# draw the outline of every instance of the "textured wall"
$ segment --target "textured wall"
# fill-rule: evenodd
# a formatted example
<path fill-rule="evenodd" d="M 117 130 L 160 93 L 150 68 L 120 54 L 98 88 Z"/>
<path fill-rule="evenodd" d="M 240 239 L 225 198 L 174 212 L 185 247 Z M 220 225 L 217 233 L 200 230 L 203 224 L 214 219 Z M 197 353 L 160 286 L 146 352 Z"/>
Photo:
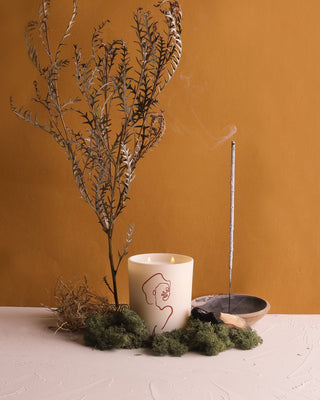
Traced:
<path fill-rule="evenodd" d="M 139 164 L 131 193 L 132 198 L 119 221 L 117 235 L 119 244 L 128 224 L 135 222 L 135 232 L 130 254 L 145 252 L 175 252 L 193 256 L 195 260 L 193 296 L 225 292 L 228 288 L 228 246 L 230 139 L 222 140 L 230 131 L 230 125 L 237 125 L 238 131 L 234 137 L 237 145 L 234 270 L 233 292 L 253 294 L 269 299 L 274 313 L 320 313 L 318 287 L 320 282 L 319 253 L 320 227 L 319 215 L 320 75 L 320 27 L 318 20 L 320 5 L 319 0 L 309 0 L 303 3 L 299 0 L 203 0 L 197 1 L 183 0 L 184 24 L 183 38 L 184 46 L 183 60 L 175 77 L 163 94 L 161 103 L 167 119 L 167 130 L 162 142 Z M 51 304 L 54 284 L 58 275 L 75 281 L 86 274 L 92 287 L 102 292 L 107 259 L 106 239 L 92 211 L 80 198 L 63 152 L 49 136 L 15 117 L 9 110 L 9 95 L 14 96 L 16 103 L 28 105 L 33 92 L 32 81 L 38 77 L 24 49 L 24 25 L 36 16 L 39 1 L 12 0 L 1 4 L 1 149 L 0 166 L 1 182 L 0 213 L 1 232 L 0 305 L 25 305 Z M 105 32 L 111 38 L 134 39 L 130 29 L 133 11 L 140 6 L 152 8 L 152 2 L 145 0 L 80 0 L 80 14 L 70 42 L 79 42 L 83 48 L 88 46 L 92 30 L 105 16 L 113 22 Z M 69 0 L 52 0 L 52 18 L 55 22 L 54 37 L 64 28 L 71 5 Z M 127 301 L 127 276 L 124 262 L 120 275 L 121 301 Z M 63 88 L 69 96 L 72 84 L 70 79 L 64 79 Z"/>

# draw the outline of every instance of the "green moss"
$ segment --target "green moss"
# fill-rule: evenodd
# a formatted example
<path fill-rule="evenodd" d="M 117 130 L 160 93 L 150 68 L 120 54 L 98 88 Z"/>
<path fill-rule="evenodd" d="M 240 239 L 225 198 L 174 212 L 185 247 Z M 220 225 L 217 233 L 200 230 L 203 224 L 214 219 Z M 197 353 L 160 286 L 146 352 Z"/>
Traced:
<path fill-rule="evenodd" d="M 262 343 L 262 339 L 258 336 L 256 332 L 252 330 L 246 330 L 234 328 L 230 329 L 225 324 L 216 324 L 214 325 L 209 322 L 203 322 L 197 319 L 190 317 L 186 328 L 184 329 L 159 334 L 154 336 L 151 346 L 153 351 L 157 355 L 170 355 L 179 356 L 188 351 L 193 351 L 210 356 L 219 354 L 221 352 L 234 347 L 241 349 L 250 349 Z"/>
<path fill-rule="evenodd" d="M 209 322 L 203 322 L 192 317 L 189 318 L 186 328 L 163 333 L 150 336 L 145 324 L 139 316 L 133 311 L 125 308 L 123 311 L 115 311 L 104 315 L 100 315 L 96 313 L 91 314 L 86 320 L 87 328 L 84 336 L 86 345 L 94 347 L 103 350 L 115 348 L 124 348 L 128 349 L 144 347 L 150 347 L 155 355 L 163 355 L 180 356 L 189 351 L 193 351 L 208 355 L 216 355 L 221 352 L 234 347 L 240 349 L 247 350 L 253 348 L 262 343 L 262 340 L 255 331 L 247 329 L 229 328 L 223 324 L 212 324 Z"/>
<path fill-rule="evenodd" d="M 228 328 L 223 325 L 213 325 L 209 322 L 203 322 L 199 320 L 189 319 L 187 327 L 185 330 L 184 340 L 186 341 L 190 350 L 195 351 L 202 353 L 206 355 L 215 355 L 233 346 L 228 336 Z"/>
<path fill-rule="evenodd" d="M 151 343 L 151 347 L 153 351 L 156 355 L 165 355 L 180 356 L 187 352 L 188 352 L 189 348 L 184 342 L 182 338 L 183 334 L 183 329 L 178 329 L 180 330 L 175 330 L 171 332 L 167 332 L 160 334 L 156 334 L 152 339 Z"/>
<path fill-rule="evenodd" d="M 95 347 L 101 350 L 105 350 L 113 348 L 125 348 L 127 349 L 143 347 L 149 336 L 148 330 L 144 322 L 133 310 L 125 309 L 122 311 L 114 311 L 104 315 L 99 315 L 98 313 L 94 313 L 89 316 L 86 321 L 87 328 L 84 334 L 85 344 L 89 346 Z"/>
<path fill-rule="evenodd" d="M 231 328 L 229 331 L 229 336 L 236 348 L 244 350 L 248 350 L 253 348 L 257 346 L 263 342 L 262 338 L 257 335 L 255 331 L 245 329 L 241 329 Z"/>

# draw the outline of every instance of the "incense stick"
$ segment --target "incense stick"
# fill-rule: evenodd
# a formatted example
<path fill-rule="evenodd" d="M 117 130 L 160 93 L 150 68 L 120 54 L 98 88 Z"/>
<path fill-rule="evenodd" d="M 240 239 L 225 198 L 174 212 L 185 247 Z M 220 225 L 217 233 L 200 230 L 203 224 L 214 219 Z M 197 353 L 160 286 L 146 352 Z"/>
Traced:
<path fill-rule="evenodd" d="M 228 309 L 228 313 L 230 313 L 231 301 L 231 292 L 232 278 L 233 256 L 233 244 L 234 222 L 234 199 L 235 177 L 235 143 L 233 140 L 231 143 L 231 168 L 230 191 L 230 223 L 229 246 L 229 294 Z"/>

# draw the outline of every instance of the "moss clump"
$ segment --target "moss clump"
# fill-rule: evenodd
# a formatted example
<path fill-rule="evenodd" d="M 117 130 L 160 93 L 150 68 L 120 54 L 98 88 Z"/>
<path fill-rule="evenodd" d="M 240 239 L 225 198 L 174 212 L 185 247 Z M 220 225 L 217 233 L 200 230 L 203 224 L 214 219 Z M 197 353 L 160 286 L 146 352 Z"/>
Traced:
<path fill-rule="evenodd" d="M 128 309 L 125 309 L 121 311 L 113 311 L 103 315 L 96 313 L 92 313 L 86 320 L 87 329 L 86 329 L 84 334 L 85 344 L 89 346 L 95 347 L 101 350 L 105 350 L 115 348 L 121 348 L 128 349 L 144 347 L 149 335 L 148 330 L 143 320 L 133 311 Z"/>
<path fill-rule="evenodd" d="M 229 336 L 236 348 L 244 350 L 248 350 L 253 348 L 257 346 L 263 342 L 262 338 L 257 335 L 256 332 L 246 329 L 241 329 L 231 328 L 229 331 Z"/>
<path fill-rule="evenodd" d="M 262 343 L 262 339 L 258 336 L 256 332 L 248 329 L 239 329 L 235 328 L 229 329 L 225 324 L 212 324 L 209 322 L 203 322 L 197 319 L 190 317 L 186 328 L 170 332 L 159 334 L 154 336 L 151 346 L 153 351 L 157 355 L 167 355 L 180 356 L 188 351 L 195 351 L 209 356 L 216 355 L 225 350 L 232 348 L 237 348 L 247 350 L 257 346 L 258 344 Z"/>
<path fill-rule="evenodd" d="M 214 324 L 214 325 L 209 322 L 203 322 L 199 320 L 190 318 L 188 322 L 187 328 L 185 330 L 184 340 L 187 342 L 190 350 L 199 352 L 206 355 L 215 355 L 234 346 L 228 335 L 228 329 L 225 325 L 221 324 Z"/>
<path fill-rule="evenodd" d="M 86 345 L 94 347 L 103 350 L 115 348 L 124 348 L 128 349 L 144 347 L 150 347 L 155 355 L 163 355 L 180 356 L 189 351 L 193 351 L 210 356 L 215 355 L 225 350 L 232 348 L 247 350 L 257 346 L 262 340 L 255 331 L 248 329 L 229 328 L 223 324 L 213 324 L 209 322 L 204 322 L 194 318 L 190 317 L 185 328 L 150 336 L 147 328 L 143 320 L 134 311 L 127 309 L 120 311 L 113 311 L 103 315 L 96 313 L 91 314 L 86 320 L 87 328 L 84 336 Z"/>
<path fill-rule="evenodd" d="M 170 332 L 166 332 L 159 334 L 154 335 L 151 341 L 151 347 L 153 351 L 156 355 L 165 355 L 180 356 L 189 351 L 189 348 L 183 339 L 184 331 L 183 329 L 179 329 Z"/>

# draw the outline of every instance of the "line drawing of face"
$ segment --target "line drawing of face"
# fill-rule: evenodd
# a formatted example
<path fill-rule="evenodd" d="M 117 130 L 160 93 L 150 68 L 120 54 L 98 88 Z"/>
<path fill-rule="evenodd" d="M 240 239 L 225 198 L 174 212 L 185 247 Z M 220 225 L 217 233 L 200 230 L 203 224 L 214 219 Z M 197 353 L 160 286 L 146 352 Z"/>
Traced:
<path fill-rule="evenodd" d="M 169 299 L 170 295 L 171 285 L 171 281 L 164 278 L 163 273 L 156 273 L 149 278 L 143 283 L 142 288 L 143 294 L 144 292 L 146 302 L 151 305 L 153 304 L 160 308 L 162 304 L 161 303 L 165 302 Z"/>
<path fill-rule="evenodd" d="M 167 283 L 160 283 L 153 291 L 153 293 L 155 297 L 155 305 L 161 309 L 162 303 L 163 303 L 167 302 L 170 296 L 170 285 Z"/>
<path fill-rule="evenodd" d="M 173 307 L 167 303 L 170 297 L 171 291 L 171 281 L 166 279 L 161 273 L 156 273 L 149 278 L 143 283 L 142 288 L 143 294 L 144 292 L 146 303 L 150 305 L 154 305 L 161 311 L 166 309 L 170 312 L 161 328 L 163 330 L 165 326 L 173 313 Z M 156 327 L 155 325 L 154 331 Z"/>

